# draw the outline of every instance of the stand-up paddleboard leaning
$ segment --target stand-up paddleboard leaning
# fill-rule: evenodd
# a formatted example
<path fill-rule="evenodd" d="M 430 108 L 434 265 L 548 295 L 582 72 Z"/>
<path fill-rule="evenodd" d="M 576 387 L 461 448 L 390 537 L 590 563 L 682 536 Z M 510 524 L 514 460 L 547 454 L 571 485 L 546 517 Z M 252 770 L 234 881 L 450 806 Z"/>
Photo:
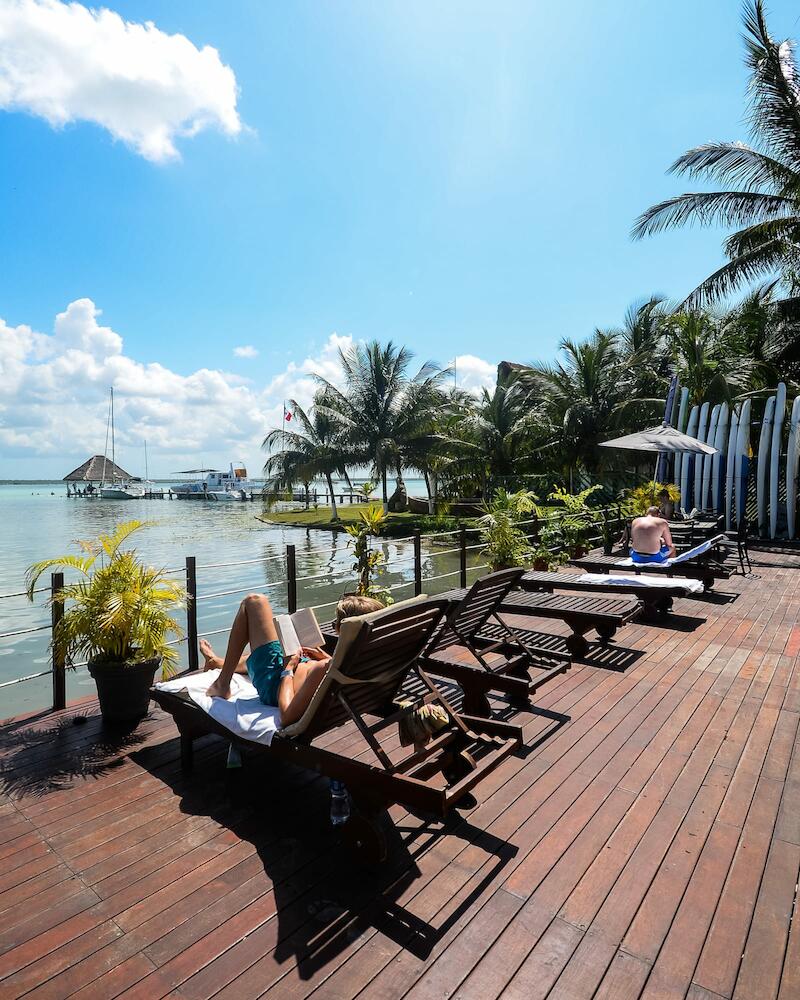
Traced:
<path fill-rule="evenodd" d="M 711 508 L 717 511 L 722 510 L 726 470 L 726 458 L 728 450 L 728 438 L 729 408 L 727 403 L 722 403 L 719 410 L 716 433 L 712 443 L 718 453 L 712 456 L 711 477 L 711 489 L 710 504 Z"/>
<path fill-rule="evenodd" d="M 734 491 L 739 419 L 737 412 L 734 408 L 731 414 L 725 475 L 725 521 L 726 531 L 731 529 L 734 510 Z"/>
<path fill-rule="evenodd" d="M 786 402 L 786 385 L 781 382 L 777 387 L 773 421 L 772 438 L 770 452 L 770 515 L 769 520 L 770 538 L 774 539 L 777 535 L 777 531 L 779 511 L 779 495 L 780 463 L 782 436 L 782 429 L 785 416 Z"/>
<path fill-rule="evenodd" d="M 797 498 L 797 486 L 798 466 L 800 462 L 800 395 L 794 400 L 791 413 L 786 465 L 787 527 L 787 537 L 794 540 L 796 532 Z"/>
<path fill-rule="evenodd" d="M 776 399 L 774 395 L 767 400 L 763 417 L 759 439 L 759 446 L 757 460 L 757 506 L 759 535 L 766 537 L 768 529 L 767 511 L 769 486 L 769 466 L 773 421 Z"/>
<path fill-rule="evenodd" d="M 703 507 L 702 491 L 704 456 L 700 454 L 695 457 L 694 466 L 694 507 L 701 511 Z M 708 429 L 709 403 L 706 402 L 701 405 L 698 421 L 698 427 L 696 436 L 698 441 L 705 444 Z"/>
<path fill-rule="evenodd" d="M 746 515 L 746 508 L 748 489 L 748 482 L 752 455 L 750 441 L 751 399 L 746 399 L 742 404 L 738 422 L 735 463 L 735 505 L 737 526 Z"/>
<path fill-rule="evenodd" d="M 692 474 L 695 462 L 694 456 L 684 455 L 682 460 L 680 488 L 681 492 L 681 505 L 684 512 L 688 514 L 692 507 L 692 503 L 690 494 L 693 484 Z M 698 423 L 699 407 L 695 404 L 691 409 L 686 432 L 689 437 L 696 437 Z"/>
<path fill-rule="evenodd" d="M 713 500 L 710 500 L 713 463 L 714 455 L 704 455 L 703 460 L 703 473 L 701 495 L 699 509 L 704 510 L 713 507 Z M 719 404 L 715 404 L 711 410 L 707 434 L 705 441 L 710 447 L 715 447 L 716 435 L 721 408 Z"/>
<path fill-rule="evenodd" d="M 677 422 L 677 429 L 682 433 L 686 433 L 689 389 L 685 387 L 680 391 L 680 399 Z M 683 501 L 684 493 L 682 483 L 682 470 L 685 459 L 682 453 L 678 452 L 675 456 L 675 464 L 674 479 L 675 483 L 681 491 L 681 501 Z"/>

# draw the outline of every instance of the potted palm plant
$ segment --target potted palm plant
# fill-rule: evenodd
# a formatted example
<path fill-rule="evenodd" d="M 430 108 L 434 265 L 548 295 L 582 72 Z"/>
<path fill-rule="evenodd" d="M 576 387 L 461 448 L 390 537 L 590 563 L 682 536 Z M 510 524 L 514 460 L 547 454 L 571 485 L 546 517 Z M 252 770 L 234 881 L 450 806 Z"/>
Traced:
<path fill-rule="evenodd" d="M 184 631 L 171 613 L 185 602 L 186 592 L 182 585 L 166 577 L 165 571 L 145 565 L 133 549 L 122 549 L 123 544 L 134 533 L 148 526 L 148 522 L 130 521 L 116 526 L 113 532 L 79 544 L 82 554 L 56 557 L 33 564 L 26 573 L 28 596 L 32 600 L 37 581 L 47 570 L 60 569 L 76 572 L 80 578 L 66 584 L 51 599 L 64 605 L 64 614 L 55 627 L 52 642 L 54 651 L 69 668 L 81 657 L 87 658 L 89 670 L 96 683 L 102 717 L 109 723 L 135 722 L 146 714 L 149 702 L 149 690 L 160 667 L 164 678 L 173 672 L 178 655 L 168 636 L 182 637 Z"/>
<path fill-rule="evenodd" d="M 529 561 L 532 555 L 532 550 L 527 537 L 517 523 L 527 514 L 536 513 L 536 495 L 529 491 L 510 493 L 500 487 L 495 493 L 491 501 L 481 506 L 484 512 L 478 522 L 481 528 L 485 555 L 492 571 L 519 566 Z"/>

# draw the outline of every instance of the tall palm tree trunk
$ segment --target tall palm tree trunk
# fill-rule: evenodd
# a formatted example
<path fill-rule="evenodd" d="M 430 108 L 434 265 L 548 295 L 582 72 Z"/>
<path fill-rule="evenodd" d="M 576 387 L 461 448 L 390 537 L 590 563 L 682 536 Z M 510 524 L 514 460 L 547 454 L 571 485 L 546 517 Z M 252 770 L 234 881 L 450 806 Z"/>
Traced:
<path fill-rule="evenodd" d="M 331 501 L 331 520 L 338 520 L 338 513 L 335 498 L 333 483 L 331 473 L 329 471 L 325 474 Z"/>

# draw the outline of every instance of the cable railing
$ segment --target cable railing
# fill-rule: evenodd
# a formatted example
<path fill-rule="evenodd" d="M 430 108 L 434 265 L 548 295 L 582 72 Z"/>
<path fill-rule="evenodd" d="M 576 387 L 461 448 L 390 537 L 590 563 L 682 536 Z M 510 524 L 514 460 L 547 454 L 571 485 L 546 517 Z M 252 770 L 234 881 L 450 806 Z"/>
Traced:
<path fill-rule="evenodd" d="M 185 576 L 187 594 L 186 627 L 184 636 L 171 640 L 167 645 L 180 647 L 185 643 L 188 668 L 195 671 L 199 666 L 198 639 L 228 633 L 229 627 L 202 629 L 198 622 L 198 604 L 255 591 L 282 591 L 283 599 L 280 604 L 291 614 L 298 609 L 298 585 L 326 581 L 333 587 L 352 580 L 353 570 L 347 567 L 333 567 L 322 573 L 297 574 L 297 558 L 318 551 L 331 551 L 332 546 L 301 547 L 299 553 L 295 544 L 287 544 L 283 552 L 257 558 L 198 564 L 193 556 L 186 557 L 185 565 L 164 571 Z M 390 592 L 412 589 L 415 596 L 423 593 L 423 586 L 445 580 L 457 581 L 458 588 L 467 588 L 469 576 L 490 568 L 485 562 L 470 566 L 470 555 L 486 548 L 482 542 L 467 545 L 468 533 L 473 535 L 476 529 L 461 525 L 458 529 L 424 534 L 415 528 L 411 535 L 398 538 L 380 538 L 380 544 L 401 546 L 410 543 L 413 551 L 407 556 L 403 551 L 384 568 L 389 574 L 412 572 L 412 578 L 393 582 L 384 589 Z M 285 566 L 285 578 L 202 593 L 198 593 L 198 570 L 208 571 L 280 562 Z M 88 661 L 68 664 L 51 644 L 51 665 L 48 669 L 0 682 L 0 689 L 50 676 L 53 684 L 52 707 L 56 710 L 66 707 L 66 670 L 87 667 Z M 50 587 L 35 588 L 34 594 L 49 594 L 51 623 L 41 623 L 0 633 L 0 640 L 17 638 L 55 629 L 64 614 L 64 606 L 59 596 L 64 584 L 64 573 L 52 573 Z M 587 543 L 596 543 L 624 524 L 624 514 L 621 505 L 614 505 L 585 512 Z M 520 527 L 535 526 L 525 534 L 533 538 L 542 522 L 563 518 L 565 512 L 551 512 L 545 517 L 536 517 L 517 522 Z M 458 545 L 441 550 L 422 546 L 422 538 L 458 537 Z M 434 558 L 458 556 L 458 567 L 442 573 L 431 573 Z M 338 599 L 310 606 L 315 612 L 336 606 Z M 27 590 L 8 594 L 0 594 L 0 600 L 27 597 Z"/>

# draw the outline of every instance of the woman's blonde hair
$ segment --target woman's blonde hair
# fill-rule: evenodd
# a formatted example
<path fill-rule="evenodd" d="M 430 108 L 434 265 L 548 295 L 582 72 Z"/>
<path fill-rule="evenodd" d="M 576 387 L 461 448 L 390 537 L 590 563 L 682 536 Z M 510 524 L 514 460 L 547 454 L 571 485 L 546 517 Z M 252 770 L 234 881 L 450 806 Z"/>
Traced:
<path fill-rule="evenodd" d="M 338 630 L 343 619 L 362 615 L 383 609 L 384 605 L 376 599 L 365 596 L 352 594 L 343 596 L 339 601 L 336 607 L 336 619 L 335 623 Z"/>

